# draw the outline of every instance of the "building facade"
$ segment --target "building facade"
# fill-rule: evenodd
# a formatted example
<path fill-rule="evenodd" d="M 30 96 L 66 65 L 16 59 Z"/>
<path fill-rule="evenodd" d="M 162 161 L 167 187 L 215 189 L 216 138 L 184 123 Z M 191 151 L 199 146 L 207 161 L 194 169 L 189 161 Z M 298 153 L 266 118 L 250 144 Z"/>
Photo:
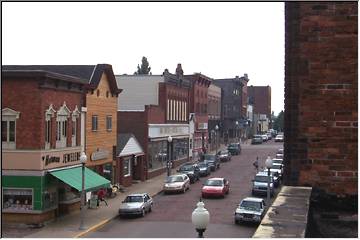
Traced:
<path fill-rule="evenodd" d="M 167 163 L 170 159 L 173 167 L 189 160 L 189 94 L 191 83 L 180 73 L 176 74 L 172 74 L 166 69 L 162 75 L 116 75 L 117 82 L 124 90 L 119 98 L 118 113 L 118 134 L 130 133 L 134 135 L 143 149 L 145 154 L 144 162 L 136 166 L 133 161 L 132 166 L 138 169 L 141 173 L 138 180 L 144 180 L 159 175 L 167 170 Z M 171 136 L 172 141 L 168 142 L 168 136 Z"/>
<path fill-rule="evenodd" d="M 222 119 L 220 129 L 221 135 L 225 143 L 232 141 L 239 141 L 241 136 L 241 130 L 244 125 L 248 122 L 246 116 L 246 111 L 243 107 L 243 98 L 242 96 L 243 92 L 244 82 L 248 83 L 248 78 L 246 74 L 242 77 L 238 77 L 225 79 L 214 79 L 212 83 L 222 89 Z"/>
<path fill-rule="evenodd" d="M 208 89 L 208 126 L 209 138 L 210 150 L 214 150 L 220 147 L 220 134 L 219 129 L 216 129 L 216 126 L 220 127 L 221 123 L 221 101 L 222 97 L 221 92 L 221 88 L 213 84 L 211 84 Z"/>
<path fill-rule="evenodd" d="M 269 126 L 265 128 L 271 128 L 272 123 L 271 122 L 271 87 L 269 86 L 252 86 L 252 85 L 247 87 L 248 95 L 249 102 L 253 105 L 253 110 L 254 114 L 258 114 L 261 115 L 265 114 L 267 118 L 261 117 L 262 118 L 259 117 L 260 122 L 255 123 L 260 131 L 260 132 L 257 133 L 263 133 L 265 132 L 261 126 Z"/>
<path fill-rule="evenodd" d="M 64 169 L 79 169 L 79 158 L 82 150 L 81 141 L 81 125 L 82 117 L 81 110 L 84 105 L 83 93 L 87 84 L 81 79 L 41 70 L 27 70 L 25 66 L 2 66 L 2 141 L 2 216 L 4 222 L 13 222 L 33 224 L 40 224 L 57 216 L 79 208 L 80 195 L 77 189 L 53 176 L 53 173 L 62 171 Z"/>
<path fill-rule="evenodd" d="M 187 79 L 191 80 L 190 101 L 190 106 L 189 110 L 192 115 L 192 119 L 194 122 L 194 131 L 191 136 L 192 142 L 192 149 L 194 157 L 198 156 L 200 152 L 206 152 L 209 147 L 208 144 L 209 140 L 208 127 L 208 89 L 211 83 L 211 79 L 208 77 L 200 73 L 196 73 L 192 75 L 184 75 Z"/>

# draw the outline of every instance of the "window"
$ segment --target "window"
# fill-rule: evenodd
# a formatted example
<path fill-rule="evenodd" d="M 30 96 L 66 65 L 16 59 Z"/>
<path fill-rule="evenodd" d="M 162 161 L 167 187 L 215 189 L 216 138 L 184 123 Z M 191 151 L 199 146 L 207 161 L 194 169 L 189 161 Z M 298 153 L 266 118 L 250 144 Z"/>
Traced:
<path fill-rule="evenodd" d="M 24 211 L 29 210 L 33 210 L 33 190 L 31 189 L 10 188 L 4 188 L 3 191 L 3 209 L 5 210 Z"/>
<path fill-rule="evenodd" d="M 131 164 L 130 166 L 131 162 L 131 157 L 127 157 L 129 158 L 125 158 L 123 162 L 124 171 L 123 172 L 125 177 L 128 176 L 130 176 Z"/>
<path fill-rule="evenodd" d="M 56 148 L 62 148 L 67 146 L 67 126 L 68 128 L 67 120 L 70 115 L 70 111 L 65 104 L 65 101 L 63 105 L 63 107 L 62 105 L 57 113 L 57 117 L 56 122 L 57 122 L 56 127 L 57 125 L 56 142 Z"/>
<path fill-rule="evenodd" d="M 48 149 L 50 148 L 51 134 L 51 120 L 46 120 L 45 123 L 45 148 Z"/>
<path fill-rule="evenodd" d="M 20 113 L 13 110 L 9 108 L 2 109 L 1 135 L 2 137 L 2 147 L 6 149 L 15 149 L 16 147 L 16 119 L 18 119 Z"/>
<path fill-rule="evenodd" d="M 97 115 L 93 115 L 92 118 L 92 131 L 97 131 L 98 129 L 98 116 Z"/>
<path fill-rule="evenodd" d="M 170 120 L 170 101 L 171 100 L 167 99 L 167 120 Z"/>
<path fill-rule="evenodd" d="M 106 127 L 107 131 L 112 131 L 112 117 L 113 116 L 109 115 L 107 116 L 106 117 Z"/>

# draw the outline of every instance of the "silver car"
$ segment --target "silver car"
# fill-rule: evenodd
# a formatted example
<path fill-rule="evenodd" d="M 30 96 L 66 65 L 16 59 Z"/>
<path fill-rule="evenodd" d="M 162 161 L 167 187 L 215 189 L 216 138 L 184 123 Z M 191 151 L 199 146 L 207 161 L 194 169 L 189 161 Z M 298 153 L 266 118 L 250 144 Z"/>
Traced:
<path fill-rule="evenodd" d="M 178 175 L 174 175 L 168 176 L 164 184 L 163 189 L 164 193 L 173 192 L 181 192 L 185 193 L 190 187 L 190 181 L 189 177 L 185 174 L 176 174 Z"/>
<path fill-rule="evenodd" d="M 200 162 L 199 161 L 198 166 L 200 170 L 200 176 L 206 176 L 210 175 L 211 171 L 210 166 L 205 162 Z"/>
<path fill-rule="evenodd" d="M 266 172 L 261 172 L 257 173 L 254 180 L 253 181 L 252 193 L 253 195 L 260 194 L 266 195 L 267 194 L 267 190 L 268 176 Z M 270 195 L 273 196 L 274 194 L 274 180 L 272 174 L 270 177 Z"/>
<path fill-rule="evenodd" d="M 246 197 L 248 198 L 243 199 L 236 209 L 235 212 L 235 224 L 245 221 L 250 222 L 260 223 L 265 213 L 265 202 L 262 198 Z"/>
<path fill-rule="evenodd" d="M 283 172 L 283 164 L 275 163 L 273 163 L 272 167 L 270 169 L 271 172 L 277 172 L 280 178 L 282 178 Z"/>
<path fill-rule="evenodd" d="M 120 216 L 133 215 L 140 215 L 144 217 L 147 212 L 151 212 L 152 210 L 153 201 L 151 197 L 146 193 L 135 193 L 137 194 L 132 194 L 127 196 L 123 202 L 121 204 L 118 212 Z"/>

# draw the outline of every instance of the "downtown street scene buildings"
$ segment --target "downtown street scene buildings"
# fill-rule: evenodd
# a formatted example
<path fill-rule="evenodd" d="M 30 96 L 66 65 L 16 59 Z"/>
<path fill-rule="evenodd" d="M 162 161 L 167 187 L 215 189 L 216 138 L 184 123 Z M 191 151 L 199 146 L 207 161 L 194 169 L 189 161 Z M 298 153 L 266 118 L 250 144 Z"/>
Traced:
<path fill-rule="evenodd" d="M 251 75 L 219 78 L 215 79 L 205 73 L 186 73 L 179 63 L 174 71 L 165 69 L 163 73 L 130 75 L 113 72 L 111 64 L 81 65 L 2 65 L 2 222 L 26 224 L 33 226 L 46 226 L 30 237 L 51 237 L 55 233 L 62 237 L 195 237 L 195 230 L 189 220 L 194 210 L 194 203 L 205 204 L 211 215 L 211 220 L 205 233 L 205 237 L 357 237 L 358 195 L 358 136 L 357 3 L 320 2 L 285 2 L 285 96 L 284 129 L 280 144 L 272 140 L 253 146 L 248 139 L 255 135 L 265 136 L 273 128 L 271 98 L 273 88 L 265 83 L 261 86 L 251 86 Z M 193 183 L 186 185 L 190 175 L 180 175 L 185 184 L 176 186 L 181 194 L 162 194 L 164 178 L 190 163 L 200 164 L 197 160 L 205 154 L 224 155 L 224 159 L 209 176 L 223 187 L 219 193 L 208 177 L 200 182 L 193 175 Z M 142 203 L 154 201 L 150 208 L 132 208 L 144 218 L 130 219 L 117 219 L 118 211 L 126 196 L 135 192 Z M 239 213 L 235 209 L 241 201 L 257 191 L 266 192 L 266 197 L 249 200 L 261 202 L 260 216 Z M 114 186 L 120 190 L 117 196 L 97 207 L 92 200 L 95 192 L 103 188 L 113 190 Z M 89 201 L 86 222 L 90 224 L 85 232 L 78 228 L 79 210 L 83 188 Z M 237 155 L 217 154 L 218 150 L 226 150 L 229 144 L 243 148 Z M 198 202 L 198 198 L 212 191 L 220 195 L 220 199 L 204 199 Z M 259 224 L 240 226 L 237 220 L 246 218 Z M 262 185 L 256 185 L 256 176 L 268 176 Z M 205 229 L 197 228 L 200 236 Z M 295 199 L 295 203 L 289 204 L 289 198 Z M 210 187 L 203 192 L 205 183 Z"/>

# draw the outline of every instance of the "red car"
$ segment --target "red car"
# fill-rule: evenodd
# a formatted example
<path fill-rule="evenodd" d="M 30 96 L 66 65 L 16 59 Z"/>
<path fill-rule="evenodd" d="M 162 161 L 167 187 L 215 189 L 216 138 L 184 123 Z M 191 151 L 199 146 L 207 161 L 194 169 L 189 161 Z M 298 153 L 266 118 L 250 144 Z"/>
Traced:
<path fill-rule="evenodd" d="M 202 197 L 204 198 L 212 196 L 216 196 L 225 197 L 225 195 L 229 193 L 229 181 L 224 178 L 209 178 L 205 183 L 202 189 Z"/>

